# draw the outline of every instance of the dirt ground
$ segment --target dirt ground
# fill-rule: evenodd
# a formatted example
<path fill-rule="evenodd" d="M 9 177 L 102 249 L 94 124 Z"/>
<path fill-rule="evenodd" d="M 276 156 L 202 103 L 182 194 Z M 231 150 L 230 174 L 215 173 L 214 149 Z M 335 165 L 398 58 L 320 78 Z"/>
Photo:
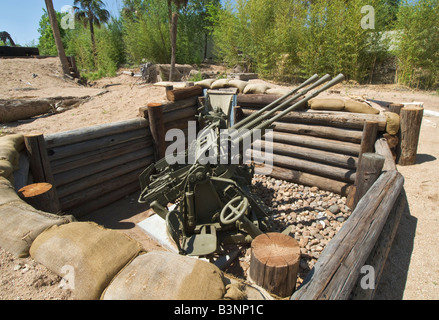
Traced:
<path fill-rule="evenodd" d="M 60 68 L 57 58 L 42 59 L 0 59 L 0 99 L 67 96 L 82 97 L 90 97 L 78 107 L 63 112 L 12 123 L 0 124 L 0 134 L 41 132 L 46 134 L 138 117 L 138 109 L 150 102 L 159 102 L 165 99 L 165 88 L 143 83 L 139 78 L 123 74 L 110 78 L 106 78 L 96 81 L 92 87 L 81 86 L 73 81 L 63 79 L 60 74 Z M 377 295 L 377 299 L 439 299 L 439 244 L 436 240 L 436 233 L 439 228 L 439 194 L 438 190 L 439 172 L 439 147 L 436 140 L 439 135 L 439 117 L 424 116 L 422 124 L 416 165 L 397 168 L 405 176 L 405 188 L 409 205 L 402 218 Z M 69 299 L 70 295 L 60 287 L 61 279 L 29 259 L 16 259 L 3 250 L 0 250 L 0 299 Z M 365 85 L 343 84 L 334 89 L 340 92 L 325 95 L 360 96 L 371 100 L 397 103 L 419 101 L 424 102 L 425 110 L 439 111 L 439 92 L 418 91 L 395 85 Z M 107 209 L 99 210 L 91 219 L 108 227 L 115 226 L 128 232 L 145 246 L 154 249 L 160 249 L 159 245 L 129 227 L 149 216 L 138 204 L 136 194 L 120 201 L 115 205 L 120 215 L 110 219 L 103 218 Z M 269 83 L 272 88 L 281 86 Z M 255 83 L 263 80 L 250 80 Z"/>

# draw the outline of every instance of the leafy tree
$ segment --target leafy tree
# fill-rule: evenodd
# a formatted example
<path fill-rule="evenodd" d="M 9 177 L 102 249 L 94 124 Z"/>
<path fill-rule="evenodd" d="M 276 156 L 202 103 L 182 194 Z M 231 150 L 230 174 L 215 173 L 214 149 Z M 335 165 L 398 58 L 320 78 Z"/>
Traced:
<path fill-rule="evenodd" d="M 91 39 L 93 54 L 95 58 L 95 63 L 97 63 L 96 59 L 97 53 L 96 48 L 96 44 L 94 26 L 100 28 L 101 24 L 108 22 L 110 17 L 110 13 L 105 9 L 105 5 L 102 0 L 74 0 L 74 8 L 76 12 L 75 16 L 78 20 L 82 21 L 85 28 L 88 24 L 90 31 Z"/>

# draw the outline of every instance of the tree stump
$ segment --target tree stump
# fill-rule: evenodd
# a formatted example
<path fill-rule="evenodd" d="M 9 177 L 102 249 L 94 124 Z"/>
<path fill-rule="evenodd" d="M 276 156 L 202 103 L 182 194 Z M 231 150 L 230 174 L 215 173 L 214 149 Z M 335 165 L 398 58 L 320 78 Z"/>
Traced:
<path fill-rule="evenodd" d="M 60 212 L 60 205 L 58 200 L 56 196 L 55 190 L 51 184 L 47 183 L 36 183 L 25 186 L 18 191 L 18 195 L 27 203 L 35 208 L 35 209 L 51 213 L 56 213 Z"/>
<path fill-rule="evenodd" d="M 398 159 L 397 163 L 403 166 L 410 165 L 414 165 L 416 162 L 416 158 L 419 139 L 421 126 L 423 115 L 423 107 L 417 106 L 406 106 L 401 109 L 400 116 L 400 147 L 398 150 Z"/>
<path fill-rule="evenodd" d="M 250 274 L 250 278 L 258 285 L 277 296 L 284 297 L 290 296 L 294 292 L 296 285 L 300 259 L 300 248 L 298 242 L 292 237 L 279 233 L 268 233 L 257 236 L 252 242 L 251 249 Z"/>

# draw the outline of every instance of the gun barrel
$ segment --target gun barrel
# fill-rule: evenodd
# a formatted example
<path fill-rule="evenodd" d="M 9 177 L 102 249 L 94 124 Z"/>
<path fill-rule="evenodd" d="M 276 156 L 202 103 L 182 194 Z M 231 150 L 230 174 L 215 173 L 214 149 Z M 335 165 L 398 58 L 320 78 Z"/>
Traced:
<path fill-rule="evenodd" d="M 323 86 L 314 92 L 306 96 L 302 99 L 293 105 L 287 108 L 278 114 L 268 120 L 267 118 L 273 114 L 278 110 L 286 105 L 290 102 L 294 100 L 294 97 L 286 101 L 277 107 L 271 110 L 267 113 L 257 118 L 250 122 L 247 126 L 251 128 L 250 131 L 247 131 L 243 134 L 239 134 L 234 137 L 234 142 L 240 143 L 246 138 L 253 135 L 256 129 L 262 130 L 269 127 L 276 121 L 295 109 L 301 106 L 324 91 L 330 88 L 344 80 L 344 74 L 339 74 L 334 78 Z M 319 86 L 328 80 L 331 77 L 327 74 L 320 79 L 315 83 L 303 91 L 307 92 Z"/>
<path fill-rule="evenodd" d="M 295 93 L 304 87 L 318 79 L 318 76 L 316 73 L 304 82 L 297 87 L 281 97 L 277 99 L 263 108 L 259 110 L 253 114 L 235 124 L 230 128 L 233 129 L 237 129 L 243 126 L 252 120 L 253 120 L 263 114 L 263 113 L 282 101 L 291 95 Z"/>

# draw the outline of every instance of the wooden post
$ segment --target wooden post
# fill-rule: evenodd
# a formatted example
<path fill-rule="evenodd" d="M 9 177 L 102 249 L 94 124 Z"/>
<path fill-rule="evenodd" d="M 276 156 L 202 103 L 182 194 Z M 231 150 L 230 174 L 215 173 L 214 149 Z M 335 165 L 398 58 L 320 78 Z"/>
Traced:
<path fill-rule="evenodd" d="M 401 109 L 405 106 L 402 104 L 390 104 L 389 107 L 389 111 L 392 112 L 396 113 L 396 114 L 400 115 L 400 113 Z"/>
<path fill-rule="evenodd" d="M 361 156 L 360 165 L 356 173 L 356 179 L 355 181 L 356 189 L 354 197 L 354 201 L 353 208 L 355 208 L 359 201 L 366 193 L 369 189 L 374 183 L 380 175 L 385 161 L 385 157 L 379 154 L 375 153 L 365 153 Z"/>
<path fill-rule="evenodd" d="M 18 190 L 19 197 L 36 209 L 47 212 L 56 214 L 56 213 L 60 212 L 60 204 L 56 192 L 55 188 L 49 183 L 37 183 L 28 185 Z"/>
<path fill-rule="evenodd" d="M 242 110 L 240 106 L 234 106 L 233 109 L 233 115 L 234 125 L 243 119 L 243 115 Z"/>
<path fill-rule="evenodd" d="M 397 151 L 397 164 L 404 166 L 408 165 L 412 165 L 416 163 L 416 157 L 419 139 L 421 125 L 423 114 L 423 107 L 412 105 L 414 106 L 406 106 L 401 109 L 400 118 L 400 132 L 401 136 L 400 141 L 400 146 Z"/>
<path fill-rule="evenodd" d="M 24 136 L 24 140 L 29 158 L 30 165 L 33 176 L 34 182 L 46 182 L 54 185 L 54 181 L 47 152 L 46 145 L 43 134 L 36 133 L 38 134 L 29 134 Z"/>
<path fill-rule="evenodd" d="M 359 155 L 357 163 L 357 174 L 361 164 L 362 156 L 364 153 L 373 152 L 374 150 L 374 146 L 377 135 L 378 127 L 378 122 L 372 121 L 365 121 L 364 123 Z M 356 181 L 355 184 L 347 198 L 347 206 L 353 209 L 362 195 L 358 198 L 358 192 L 362 192 L 361 187 L 359 189 Z M 358 179 L 358 173 L 356 176 L 356 180 Z"/>
<path fill-rule="evenodd" d="M 201 96 L 203 92 L 203 90 L 201 86 L 190 86 L 192 87 L 188 87 L 177 89 L 173 89 L 166 87 L 166 96 L 169 101 L 178 101 L 186 99 L 192 97 L 197 96 Z"/>
<path fill-rule="evenodd" d="M 258 285 L 272 293 L 282 297 L 290 296 L 295 290 L 300 259 L 300 247 L 297 241 L 293 237 L 278 233 L 268 233 L 257 236 L 252 242 L 251 248 L 250 275 L 251 279 Z"/>
<path fill-rule="evenodd" d="M 165 130 L 163 116 L 163 105 L 160 103 L 150 103 L 147 105 L 148 109 L 148 115 L 150 130 L 153 138 L 153 142 L 155 154 L 155 160 L 157 161 L 161 159 L 165 156 L 166 147 L 165 142 Z"/>
<path fill-rule="evenodd" d="M 364 124 L 362 137 L 361 142 L 359 158 L 360 158 L 363 153 L 369 152 L 373 152 L 374 150 L 374 146 L 376 139 L 378 127 L 378 122 L 372 121 L 366 121 Z"/>

